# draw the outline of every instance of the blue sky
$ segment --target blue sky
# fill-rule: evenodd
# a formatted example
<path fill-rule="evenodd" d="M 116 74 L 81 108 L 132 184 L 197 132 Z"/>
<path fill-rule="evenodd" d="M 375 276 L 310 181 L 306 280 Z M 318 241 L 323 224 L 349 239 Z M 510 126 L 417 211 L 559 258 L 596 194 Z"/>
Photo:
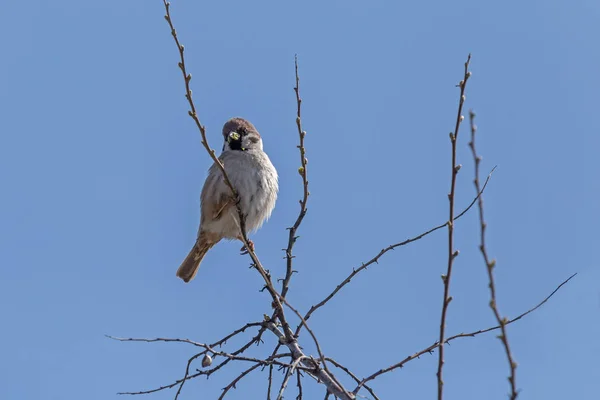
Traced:
<path fill-rule="evenodd" d="M 303 311 L 322 298 L 354 268 L 384 248 L 446 221 L 450 163 L 448 132 L 453 128 L 464 59 L 470 51 L 473 55 L 466 107 L 476 109 L 483 172 L 498 165 L 485 195 L 489 251 L 497 260 L 498 301 L 502 315 L 515 316 L 539 302 L 574 271 L 580 274 L 542 308 L 509 328 L 511 348 L 518 363 L 517 382 L 523 399 L 595 399 L 599 390 L 600 264 L 597 257 L 600 183 L 599 151 L 600 5 L 595 1 L 415 2 L 367 1 L 243 2 L 173 2 L 172 14 L 187 55 L 196 102 L 213 147 L 219 149 L 221 124 L 234 115 L 250 119 L 262 133 L 267 151 L 280 174 L 280 196 L 271 220 L 253 237 L 259 257 L 276 278 L 283 276 L 287 228 L 296 218 L 301 191 L 296 144 L 293 60 L 299 54 L 311 196 L 308 213 L 299 233 L 290 302 Z M 194 349 L 181 345 L 121 343 L 104 338 L 105 334 L 129 337 L 184 337 L 208 343 L 269 311 L 270 301 L 248 259 L 238 255 L 239 243 L 222 243 L 209 252 L 194 282 L 185 286 L 174 273 L 194 241 L 199 217 L 199 194 L 210 162 L 187 111 L 177 57 L 160 1 L 19 1 L 3 3 L 4 22 L 0 26 L 3 55 L 0 65 L 0 244 L 0 370 L 2 399 L 112 399 L 118 391 L 150 389 L 180 378 Z M 325 352 L 363 377 L 433 343 L 438 334 L 447 235 L 441 230 L 423 240 L 390 253 L 358 277 L 309 321 Z M 508 369 L 499 341 L 491 335 L 455 341 L 446 351 L 446 399 L 506 399 Z M 456 246 L 460 251 L 453 277 L 447 334 L 486 328 L 494 323 L 488 304 L 487 277 L 477 246 L 477 215 L 473 211 L 456 223 Z M 435 398 L 437 355 L 427 355 L 373 382 L 381 399 Z M 242 365 L 186 384 L 182 398 L 216 398 Z M 466 128 L 459 135 L 458 209 L 474 197 Z M 247 376 L 228 399 L 265 398 L 266 371 Z M 250 351 L 257 357 L 271 351 L 275 338 L 266 335 L 265 344 Z M 306 382 L 305 398 L 323 398 L 322 387 Z M 315 353 L 308 336 L 300 339 L 307 352 Z M 175 392 L 160 392 L 151 398 L 172 399 Z M 293 385 L 285 398 L 296 398 Z"/>

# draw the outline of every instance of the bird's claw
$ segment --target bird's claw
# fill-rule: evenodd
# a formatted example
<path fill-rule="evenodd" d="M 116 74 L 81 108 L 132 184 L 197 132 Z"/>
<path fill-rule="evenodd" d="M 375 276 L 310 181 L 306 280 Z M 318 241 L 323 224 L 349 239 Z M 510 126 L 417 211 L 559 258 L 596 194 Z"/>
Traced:
<path fill-rule="evenodd" d="M 245 255 L 249 253 L 248 248 L 247 250 L 246 246 L 242 246 L 241 250 L 240 248 L 240 253 L 241 255 Z M 248 240 L 248 245 L 251 251 L 254 252 L 254 243 L 250 240 Z"/>

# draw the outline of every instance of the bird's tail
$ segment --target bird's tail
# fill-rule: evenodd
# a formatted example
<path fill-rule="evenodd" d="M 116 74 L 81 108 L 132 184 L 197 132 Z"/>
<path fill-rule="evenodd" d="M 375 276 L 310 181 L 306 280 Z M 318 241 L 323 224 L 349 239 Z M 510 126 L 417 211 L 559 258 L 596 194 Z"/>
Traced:
<path fill-rule="evenodd" d="M 217 243 L 213 242 L 209 242 L 201 238 L 196 243 L 191 250 L 188 255 L 177 270 L 176 275 L 187 283 L 192 280 L 195 276 L 202 260 L 209 249 L 213 247 Z"/>

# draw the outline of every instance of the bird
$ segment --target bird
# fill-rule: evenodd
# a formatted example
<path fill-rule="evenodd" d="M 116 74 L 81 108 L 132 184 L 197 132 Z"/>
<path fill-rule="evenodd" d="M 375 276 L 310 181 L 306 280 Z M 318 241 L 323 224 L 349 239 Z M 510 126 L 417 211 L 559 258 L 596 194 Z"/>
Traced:
<path fill-rule="evenodd" d="M 223 165 L 229 179 L 239 195 L 239 206 L 244 216 L 246 234 L 255 231 L 270 217 L 275 206 L 278 192 L 278 173 L 263 149 L 262 138 L 253 124 L 239 116 L 228 120 L 224 125 L 222 131 L 224 142 L 219 159 Z M 236 206 L 236 201 L 218 165 L 215 163 L 210 167 L 201 192 L 200 223 L 195 244 L 176 272 L 176 276 L 188 283 L 194 278 L 203 259 L 207 252 L 222 239 L 235 240 L 242 240 L 239 216 Z M 249 240 L 248 246 L 253 249 L 253 243 Z"/>

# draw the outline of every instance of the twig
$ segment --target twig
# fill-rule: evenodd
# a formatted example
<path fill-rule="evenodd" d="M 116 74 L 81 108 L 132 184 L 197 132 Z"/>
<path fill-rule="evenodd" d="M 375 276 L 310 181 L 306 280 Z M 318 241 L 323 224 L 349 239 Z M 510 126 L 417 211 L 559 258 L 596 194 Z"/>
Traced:
<path fill-rule="evenodd" d="M 283 398 L 284 392 L 289 381 L 289 380 L 294 373 L 296 368 L 298 365 L 302 360 L 302 358 L 298 358 L 292 363 L 291 367 L 289 367 L 283 380 L 278 394 L 277 400 L 282 400 Z"/>
<path fill-rule="evenodd" d="M 262 322 L 251 322 L 253 323 L 248 323 L 242 327 L 234 331 L 230 334 L 219 340 L 215 342 L 210 345 L 212 347 L 221 346 L 227 342 L 230 339 L 240 333 L 244 333 L 246 329 L 256 326 L 261 326 L 259 333 L 253 342 L 259 341 L 261 336 L 265 329 Z"/>
<path fill-rule="evenodd" d="M 185 374 L 183 378 L 176 381 L 172 384 L 149 390 L 136 392 L 121 392 L 117 394 L 127 394 L 132 395 L 147 394 L 174 387 L 180 385 L 177 393 L 180 393 L 182 386 L 186 381 L 202 375 L 209 376 L 233 360 L 260 362 L 271 364 L 277 364 L 288 365 L 283 363 L 279 363 L 274 361 L 270 363 L 263 360 L 256 359 L 238 356 L 247 350 L 253 344 L 257 342 L 262 334 L 266 330 L 266 326 L 262 326 L 257 335 L 253 337 L 250 341 L 240 348 L 232 353 L 227 353 L 213 350 L 212 347 L 221 344 L 222 340 L 213 345 L 208 345 L 201 343 L 193 342 L 196 346 L 205 348 L 205 350 L 191 357 L 188 361 Z M 189 375 L 189 367 L 192 361 L 207 353 L 217 356 L 222 356 L 226 358 L 223 362 L 209 370 L 199 371 L 195 374 Z M 109 336 L 109 338 L 120 341 L 155 342 L 161 341 L 166 342 L 178 342 L 182 341 L 188 343 L 187 339 L 183 340 L 164 338 L 149 339 L 137 338 L 118 338 Z M 272 355 L 269 359 L 277 358 L 285 355 Z"/>
<path fill-rule="evenodd" d="M 183 379 L 182 379 L 180 384 L 177 390 L 174 400 L 178 399 L 184 385 L 187 380 L 187 378 L 189 375 L 189 371 L 191 363 L 196 359 L 202 355 L 202 353 L 198 353 L 190 358 L 187 363 Z"/>
<path fill-rule="evenodd" d="M 346 367 L 340 364 L 340 363 L 329 357 L 326 357 L 326 360 L 330 362 L 338 368 L 339 368 L 348 374 L 357 384 L 361 384 L 361 380 L 353 373 Z M 365 384 L 362 384 L 373 397 L 374 400 L 379 400 L 379 398 L 369 386 Z"/>
<path fill-rule="evenodd" d="M 267 393 L 267 400 L 271 400 L 271 393 L 272 383 L 273 365 L 269 366 L 268 382 Z"/>
<path fill-rule="evenodd" d="M 398 368 L 402 368 L 406 363 L 415 359 L 426 353 L 430 353 L 441 345 L 437 341 L 430 346 L 407 357 L 403 360 L 387 368 L 379 370 L 367 377 L 363 379 L 357 387 L 353 390 L 353 394 L 357 394 L 361 387 L 365 385 L 365 383 L 370 381 L 381 375 L 394 370 Z M 514 323 L 531 313 L 535 311 L 543 305 L 559 290 L 577 274 L 575 273 L 559 285 L 537 305 L 516 317 L 507 321 L 505 325 L 508 325 Z M 500 329 L 500 325 L 468 333 L 463 333 L 457 334 L 446 339 L 444 343 L 448 343 L 454 339 L 468 337 L 472 337 L 495 330 Z"/>
<path fill-rule="evenodd" d="M 105 335 L 105 337 L 118 341 L 127 342 L 125 341 L 146 342 L 177 342 L 191 344 L 195 346 L 200 347 L 206 348 L 206 345 L 201 343 L 195 342 L 188 339 L 170 338 L 155 338 L 151 339 L 143 338 L 126 338 L 116 337 L 109 335 Z"/>
<path fill-rule="evenodd" d="M 313 331 L 309 327 L 306 321 L 298 311 L 293 307 L 289 303 L 286 299 L 282 297 L 282 301 L 294 312 L 301 321 L 301 322 L 312 337 L 315 344 L 321 360 L 324 369 L 338 385 L 341 389 L 345 391 L 343 385 L 337 380 L 335 376 L 328 368 L 326 363 L 326 359 L 322 351 L 319 343 Z M 348 393 L 345 394 L 349 395 Z"/>
<path fill-rule="evenodd" d="M 307 211 L 306 207 L 309 195 L 307 175 L 307 162 L 304 141 L 306 133 L 302 128 L 301 115 L 301 106 L 302 100 L 300 96 L 299 87 L 298 60 L 297 55 L 295 57 L 295 79 L 296 83 L 294 90 L 296 95 L 297 109 L 296 123 L 299 136 L 299 145 L 297 146 L 299 150 L 301 166 L 298 170 L 303 182 L 303 198 L 299 201 L 300 207 L 300 212 L 293 226 L 289 229 L 289 237 L 286 251 L 286 274 L 283 280 L 281 294 L 284 299 L 287 294 L 292 274 L 294 272 L 292 268 L 293 258 L 292 250 L 297 238 L 296 233 Z"/>
<path fill-rule="evenodd" d="M 222 400 L 225 396 L 228 391 L 232 388 L 236 388 L 236 384 L 244 377 L 251 372 L 260 366 L 262 364 L 255 364 L 255 365 L 251 367 L 244 371 L 238 376 L 228 385 L 224 388 L 222 393 L 219 397 L 218 400 Z"/>
<path fill-rule="evenodd" d="M 447 226 L 448 222 L 447 221 L 416 236 L 395 244 L 393 244 L 383 249 L 374 257 L 365 263 L 362 263 L 360 267 L 354 269 L 331 293 L 318 303 L 312 306 L 304 317 L 305 320 L 308 320 L 314 312 L 323 306 L 329 301 L 360 272 L 378 261 L 384 254 L 399 247 L 406 245 L 421 239 L 426 236 L 438 230 Z M 481 190 L 478 194 L 464 210 L 454 218 L 454 221 L 458 220 L 470 210 L 477 200 L 485 190 L 491 177 L 493 169 L 487 177 Z M 302 324 L 300 324 L 296 330 L 294 335 L 298 335 Z"/>
<path fill-rule="evenodd" d="M 297 394 L 296 400 L 302 400 L 303 392 L 301 376 L 301 374 L 300 370 L 297 370 L 296 372 L 297 378 L 298 396 Z"/>
<path fill-rule="evenodd" d="M 298 311 L 292 306 L 289 303 L 285 298 L 281 297 L 281 299 L 284 303 L 287 306 L 295 313 L 311 336 L 316 346 L 319 356 L 324 368 L 327 370 L 326 362 L 319 343 L 313 331 L 309 327 L 306 321 Z"/>
<path fill-rule="evenodd" d="M 152 342 L 177 342 L 191 344 L 195 346 L 204 348 L 211 347 L 220 346 L 233 337 L 251 327 L 258 326 L 263 326 L 263 322 L 252 322 L 246 324 L 242 327 L 234 331 L 218 341 L 212 344 L 208 345 L 190 340 L 191 339 L 171 338 L 124 338 L 116 337 L 109 335 L 104 336 L 114 340 L 121 341 Z M 204 354 L 205 352 L 201 353 Z"/>
<path fill-rule="evenodd" d="M 468 68 L 471 56 L 470 53 L 464 67 L 464 77 L 459 84 L 460 90 L 460 94 L 459 105 L 456 120 L 454 133 L 450 132 L 450 137 L 452 148 L 451 183 L 450 193 L 448 194 L 449 204 L 448 235 L 448 262 L 446 274 L 441 276 L 444 284 L 444 294 L 440 322 L 439 335 L 440 349 L 438 354 L 437 385 L 438 400 L 443 400 L 443 385 L 444 343 L 446 320 L 448 306 L 452 299 L 449 294 L 452 269 L 454 260 L 459 254 L 458 250 L 455 251 L 453 242 L 454 236 L 454 205 L 455 199 L 456 177 L 461 166 L 456 164 L 456 155 L 457 141 L 460 125 L 464 118 L 462 114 L 462 110 L 465 99 L 465 89 L 470 74 Z"/>
<path fill-rule="evenodd" d="M 180 42 L 173 24 L 170 13 L 170 2 L 163 0 L 166 12 L 164 18 L 168 23 L 171 30 L 171 34 L 175 42 L 179 52 L 180 58 L 178 65 L 183 75 L 186 93 L 185 95 L 191 109 L 188 113 L 195 123 L 200 132 L 202 138 L 201 142 L 209 154 L 212 159 L 219 168 L 223 174 L 225 182 L 232 191 L 234 198 L 238 198 L 236 190 L 229 179 L 226 173 L 223 165 L 216 155 L 215 150 L 210 148 L 206 136 L 206 131 L 197 114 L 196 108 L 192 98 L 192 91 L 190 87 L 190 82 L 192 78 L 191 74 L 187 73 L 184 54 L 184 47 Z"/>
<path fill-rule="evenodd" d="M 488 275 L 490 295 L 490 300 L 489 304 L 501 330 L 501 334 L 498 336 L 502 343 L 506 354 L 509 366 L 510 372 L 509 380 L 511 392 L 510 397 L 511 400 L 516 400 L 518 393 L 516 385 L 516 373 L 517 363 L 514 361 L 508 340 L 506 327 L 507 319 L 501 316 L 497 306 L 497 302 L 495 282 L 493 270 L 497 260 L 490 260 L 488 255 L 485 241 L 486 237 L 485 233 L 487 225 L 484 218 L 483 196 L 481 196 L 478 201 L 480 229 L 480 244 L 479 248 L 483 257 Z M 471 109 L 469 113 L 470 118 L 471 138 L 469 145 L 473 156 L 475 173 L 474 184 L 477 192 L 480 188 L 479 175 L 481 157 L 477 154 L 475 142 L 476 127 L 474 122 L 475 114 Z"/>
<path fill-rule="evenodd" d="M 311 357 L 306 357 L 295 339 L 289 343 L 286 337 L 272 321 L 267 322 L 267 327 L 273 334 L 277 336 L 280 343 L 285 345 L 291 350 L 293 360 L 303 356 L 302 363 L 306 367 L 305 371 L 327 387 L 327 391 L 332 393 L 336 396 L 343 400 L 354 400 L 354 396 L 346 391 L 341 384 L 339 384 L 333 375 L 324 368 L 321 368 L 317 362 Z"/>
<path fill-rule="evenodd" d="M 264 366 L 277 365 L 283 367 L 290 367 L 291 364 L 280 362 L 274 359 L 268 359 L 264 360 L 247 357 L 239 357 L 228 354 L 223 355 L 230 357 L 225 360 L 214 368 L 207 370 L 197 370 L 196 373 L 189 375 L 189 367 L 186 371 L 186 375 L 181 379 L 177 380 L 171 384 L 148 390 L 135 392 L 119 392 L 118 395 L 135 395 L 148 394 L 175 387 L 175 386 L 180 385 L 180 389 L 178 390 L 177 395 L 180 393 L 182 384 L 184 382 L 195 378 L 199 376 L 206 376 L 208 377 L 220 369 L 231 360 L 246 361 L 254 363 L 260 366 Z M 273 358 L 288 357 L 291 355 L 289 354 L 280 354 Z M 304 367 L 297 367 L 296 369 L 309 370 Z M 197 358 L 198 354 L 193 357 L 190 360 Z"/>

